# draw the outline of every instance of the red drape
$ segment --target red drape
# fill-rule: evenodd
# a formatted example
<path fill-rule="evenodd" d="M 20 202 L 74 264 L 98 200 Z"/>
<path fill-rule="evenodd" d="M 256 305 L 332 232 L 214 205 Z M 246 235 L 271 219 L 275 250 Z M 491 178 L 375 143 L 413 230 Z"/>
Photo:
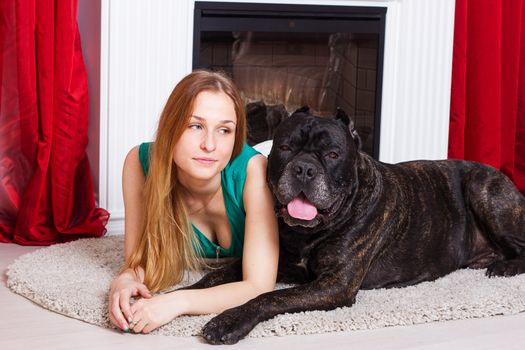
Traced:
<path fill-rule="evenodd" d="M 81 52 L 80 39 L 76 18 L 77 0 L 0 0 L 0 214 L 0 241 L 23 244 L 44 245 L 71 240 L 82 237 L 103 236 L 109 215 L 106 210 L 95 207 L 94 191 L 86 152 L 88 127 L 87 112 L 88 103 L 87 76 Z"/>
<path fill-rule="evenodd" d="M 500 169 L 515 182 L 521 192 L 525 194 L 525 21 L 523 0 L 456 0 L 450 123 L 448 158 L 473 160 L 491 165 Z"/>

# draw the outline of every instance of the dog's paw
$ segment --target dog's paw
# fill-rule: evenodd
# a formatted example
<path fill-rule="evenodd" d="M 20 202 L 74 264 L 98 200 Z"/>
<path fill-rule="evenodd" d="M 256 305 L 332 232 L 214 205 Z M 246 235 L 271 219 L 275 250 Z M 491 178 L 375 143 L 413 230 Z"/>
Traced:
<path fill-rule="evenodd" d="M 503 260 L 497 261 L 488 266 L 486 273 L 486 275 L 490 277 L 501 276 L 507 277 L 525 273 L 525 259 L 513 259 L 511 260 Z"/>
<path fill-rule="evenodd" d="M 228 310 L 210 320 L 202 329 L 202 336 L 208 343 L 215 344 L 234 344 L 245 337 L 250 332 L 253 327 L 242 320 L 243 318 L 240 313 L 234 312 L 230 312 L 233 310 Z"/>

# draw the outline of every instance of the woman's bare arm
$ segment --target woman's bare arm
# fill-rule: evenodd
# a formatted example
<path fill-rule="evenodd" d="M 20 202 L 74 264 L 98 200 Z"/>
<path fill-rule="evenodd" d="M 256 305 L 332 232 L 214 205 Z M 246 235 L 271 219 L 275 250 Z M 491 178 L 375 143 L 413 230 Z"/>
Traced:
<path fill-rule="evenodd" d="M 122 188 L 125 211 L 125 238 L 124 242 L 125 260 L 128 261 L 134 248 L 137 246 L 140 235 L 142 209 L 141 208 L 143 201 L 143 191 L 146 179 L 140 163 L 138 150 L 139 146 L 135 146 L 128 153 L 124 162 L 122 180 Z"/>
<path fill-rule="evenodd" d="M 141 212 L 142 201 L 145 178 L 139 159 L 138 150 L 138 145 L 130 150 L 124 161 L 122 181 L 125 210 L 125 231 L 124 236 L 125 259 L 128 261 L 140 238 Z M 132 316 L 130 305 L 130 297 L 140 295 L 146 298 L 150 298 L 151 294 L 147 288 L 143 283 L 144 279 L 144 270 L 140 267 L 135 271 L 127 269 L 117 276 L 112 283 L 109 295 L 109 317 L 113 324 L 124 330 L 128 330 L 128 321 Z"/>

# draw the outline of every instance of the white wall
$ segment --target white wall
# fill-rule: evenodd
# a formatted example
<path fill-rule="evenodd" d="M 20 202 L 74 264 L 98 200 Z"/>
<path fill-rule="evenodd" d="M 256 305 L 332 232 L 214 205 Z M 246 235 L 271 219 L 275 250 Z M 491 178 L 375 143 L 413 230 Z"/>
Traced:
<path fill-rule="evenodd" d="M 124 158 L 130 148 L 138 143 L 152 139 L 159 115 L 167 97 L 178 80 L 191 71 L 192 38 L 194 0 L 158 0 L 154 1 L 132 0 L 79 0 L 79 21 L 96 26 L 96 19 L 91 19 L 82 5 L 100 3 L 100 65 L 97 77 L 90 77 L 90 93 L 99 95 L 98 115 L 90 115 L 94 120 L 90 127 L 96 128 L 96 122 L 100 121 L 99 132 L 94 131 L 92 142 L 98 137 L 99 149 L 99 204 L 112 214 L 108 229 L 109 233 L 121 233 L 123 229 L 123 206 L 121 190 L 121 173 Z M 277 3 L 364 6 L 387 6 L 380 148 L 380 159 L 386 163 L 414 159 L 439 159 L 447 156 L 454 7 L 454 0 L 361 0 L 270 1 L 260 0 L 261 3 Z M 92 55 L 97 56 L 97 49 L 84 46 L 86 60 Z M 89 74 L 97 74 L 97 69 L 92 69 Z M 90 143 L 91 151 L 97 147 Z M 88 39 L 82 37 L 85 46 Z M 98 92 L 96 85 L 99 78 Z"/>
<path fill-rule="evenodd" d="M 100 133 L 100 205 L 110 212 L 111 218 L 108 228 L 109 232 L 122 232 L 124 211 L 121 190 L 121 173 L 124 158 L 130 148 L 142 142 L 151 140 L 162 108 L 174 85 L 185 75 L 191 71 L 191 51 L 192 1 L 159 0 L 155 1 L 131 0 L 102 0 L 101 80 Z"/>

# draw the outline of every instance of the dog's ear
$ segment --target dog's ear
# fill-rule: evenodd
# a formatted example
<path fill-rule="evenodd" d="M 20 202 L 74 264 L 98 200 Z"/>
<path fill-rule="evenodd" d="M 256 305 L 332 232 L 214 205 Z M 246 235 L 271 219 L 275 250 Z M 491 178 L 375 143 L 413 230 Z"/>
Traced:
<path fill-rule="evenodd" d="M 344 111 L 344 110 L 339 107 L 337 107 L 336 112 L 335 119 L 341 121 L 346 127 L 350 129 L 351 128 L 350 124 L 353 123 L 348 116 Z"/>
<path fill-rule="evenodd" d="M 301 107 L 294 111 L 292 114 L 299 113 L 308 113 L 310 111 L 310 107 L 307 105 L 305 105 Z"/>
<path fill-rule="evenodd" d="M 341 122 L 348 128 L 355 143 L 357 145 L 358 151 L 360 151 L 362 146 L 362 142 L 355 128 L 355 125 L 353 121 L 344 111 L 344 110 L 339 107 L 337 107 L 335 118 L 335 120 L 339 120 Z"/>

